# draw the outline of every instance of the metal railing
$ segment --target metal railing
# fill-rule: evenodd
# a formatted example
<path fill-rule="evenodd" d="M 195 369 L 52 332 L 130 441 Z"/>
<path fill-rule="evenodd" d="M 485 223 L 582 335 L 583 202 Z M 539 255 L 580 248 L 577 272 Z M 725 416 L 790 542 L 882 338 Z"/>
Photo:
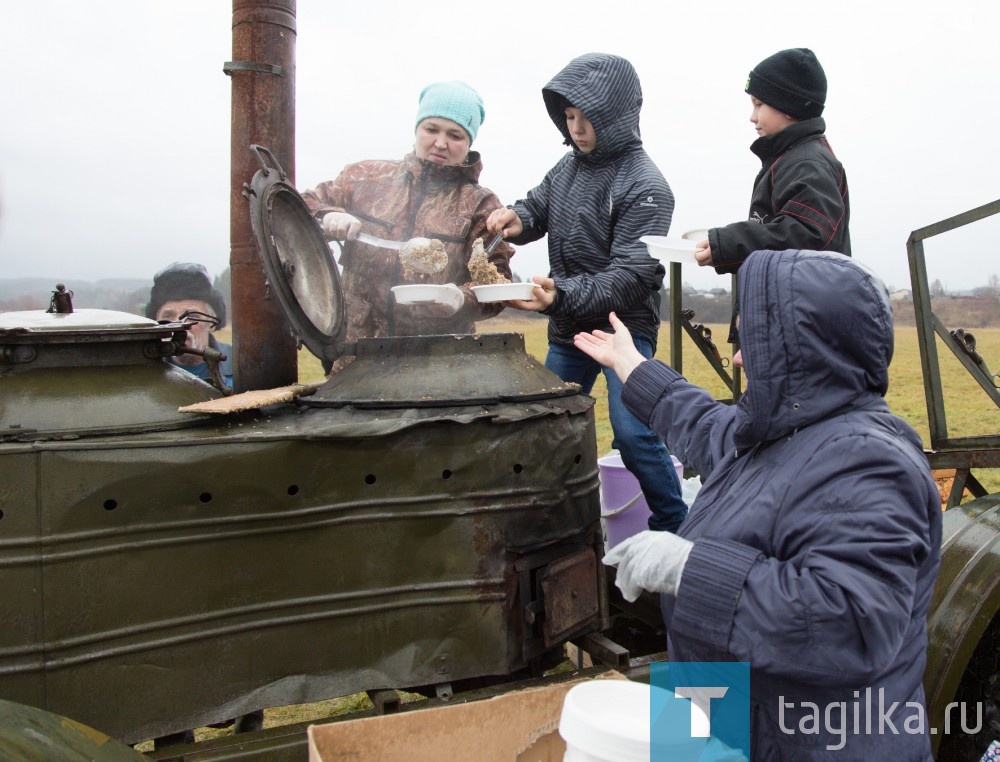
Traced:
<path fill-rule="evenodd" d="M 984 360 L 976 350 L 974 337 L 962 328 L 950 330 L 934 312 L 928 282 L 924 245 L 925 240 L 1000 213 L 1000 199 L 912 232 L 906 242 L 927 409 L 931 448 L 927 455 L 931 467 L 937 469 L 955 469 L 956 474 L 947 503 L 948 508 L 958 505 L 966 488 L 977 498 L 986 495 L 987 491 L 970 471 L 975 468 L 1000 468 L 1000 434 L 968 437 L 949 437 L 940 367 L 935 335 L 941 339 L 994 403 L 1000 408 L 1000 393 L 996 384 L 998 376 L 990 372 Z"/>
<path fill-rule="evenodd" d="M 683 308 L 682 301 L 681 263 L 671 262 L 667 264 L 669 276 L 670 338 L 670 364 L 678 373 L 683 373 L 682 331 L 687 333 L 696 346 L 729 390 L 733 402 L 738 400 L 743 390 L 743 377 L 741 369 L 728 363 L 728 359 L 722 358 L 709 330 L 704 325 L 691 322 L 696 316 L 694 312 Z M 735 273 L 732 278 L 731 302 L 733 311 L 738 303 L 738 289 L 737 278 Z M 738 344 L 732 344 L 730 353 L 734 355 L 739 348 Z"/>

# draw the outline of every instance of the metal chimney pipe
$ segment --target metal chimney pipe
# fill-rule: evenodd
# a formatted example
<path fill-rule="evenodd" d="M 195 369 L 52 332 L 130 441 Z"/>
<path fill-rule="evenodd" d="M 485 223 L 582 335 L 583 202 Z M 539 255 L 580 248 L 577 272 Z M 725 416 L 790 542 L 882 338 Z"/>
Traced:
<path fill-rule="evenodd" d="M 233 60 L 225 64 L 224 70 L 232 79 L 231 166 L 230 219 L 234 388 L 235 392 L 284 386 L 297 382 L 297 348 L 289 324 L 277 299 L 268 293 L 250 220 L 249 205 L 243 194 L 243 185 L 250 182 L 259 167 L 250 148 L 251 144 L 263 145 L 271 151 L 294 185 L 294 88 L 295 78 L 296 0 L 233 0 Z"/>

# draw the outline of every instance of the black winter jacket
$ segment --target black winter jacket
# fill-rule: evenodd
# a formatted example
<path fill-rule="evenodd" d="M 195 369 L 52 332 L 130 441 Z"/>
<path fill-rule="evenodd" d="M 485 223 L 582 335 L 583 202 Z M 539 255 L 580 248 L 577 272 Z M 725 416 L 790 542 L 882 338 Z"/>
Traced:
<path fill-rule="evenodd" d="M 850 256 L 848 184 L 843 166 L 834 154 L 825 136 L 825 122 L 821 117 L 796 122 L 775 135 L 758 138 L 750 148 L 762 160 L 762 167 L 755 181 L 748 220 L 709 230 L 709 238 L 714 266 L 719 274 L 735 272 L 752 251 L 798 249 L 835 252 Z"/>
<path fill-rule="evenodd" d="M 557 286 L 557 299 L 549 309 L 549 342 L 571 345 L 575 333 L 609 328 L 608 315 L 613 309 L 631 330 L 649 337 L 655 346 L 659 324 L 659 291 L 666 270 L 638 239 L 644 235 L 668 235 L 674 204 L 673 192 L 655 164 L 643 149 L 638 126 L 642 96 L 638 76 L 629 61 L 616 56 L 592 53 L 573 60 L 542 89 L 547 111 L 568 145 L 572 145 L 563 109 L 569 104 L 581 110 L 594 127 L 598 147 L 585 155 L 575 147 L 548 172 L 541 183 L 513 206 L 524 227 L 522 235 L 508 239 L 515 244 L 524 244 L 548 235 L 550 274 Z"/>

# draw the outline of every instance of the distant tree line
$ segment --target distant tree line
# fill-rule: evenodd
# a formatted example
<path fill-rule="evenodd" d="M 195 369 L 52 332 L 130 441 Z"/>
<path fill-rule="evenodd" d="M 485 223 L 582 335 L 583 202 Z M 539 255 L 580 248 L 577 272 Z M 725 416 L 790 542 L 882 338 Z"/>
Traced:
<path fill-rule="evenodd" d="M 994 297 L 995 298 L 1000 298 L 1000 276 L 993 274 L 988 277 L 986 286 L 977 287 L 970 292 L 973 297 L 984 298 Z M 940 279 L 936 279 L 927 287 L 932 298 L 953 298 L 959 295 L 948 292 L 946 286 L 942 283 Z"/>
<path fill-rule="evenodd" d="M 730 292 L 726 291 L 708 294 L 694 291 L 684 291 L 681 301 L 682 310 L 691 310 L 695 313 L 691 321 L 695 323 L 710 324 L 727 324 L 731 321 L 732 308 Z M 660 316 L 662 322 L 670 322 L 670 289 L 662 289 L 661 293 Z"/>
<path fill-rule="evenodd" d="M 980 328 L 1000 326 L 1000 297 L 991 294 L 980 296 L 931 297 L 931 306 L 936 316 L 949 328 Z M 910 300 L 892 301 L 893 314 L 896 325 L 915 325 L 914 301 Z"/>
<path fill-rule="evenodd" d="M 63 284 L 72 294 L 73 306 L 78 309 L 104 309 L 139 314 L 149 294 L 149 287 L 138 285 L 142 282 L 117 279 L 112 281 L 84 282 L 70 282 Z M 0 282 L 0 312 L 43 310 L 48 308 L 57 284 L 53 281 L 41 279 L 19 279 Z"/>
<path fill-rule="evenodd" d="M 73 307 L 81 309 L 105 309 L 140 315 L 144 314 L 152 283 L 151 278 L 148 282 L 141 279 L 105 279 L 96 281 L 69 282 L 63 285 L 73 293 Z M 48 308 L 54 290 L 57 285 L 54 281 L 40 278 L 0 280 L 0 312 L 43 310 Z M 228 308 L 231 308 L 231 285 L 230 268 L 213 279 L 213 286 L 222 293 Z"/>
<path fill-rule="evenodd" d="M 946 324 L 970 328 L 1000 326 L 1000 278 L 995 274 L 988 277 L 986 285 L 972 290 L 967 296 L 950 294 L 939 278 L 928 285 L 934 311 Z M 74 305 L 79 308 L 106 309 L 143 315 L 151 283 L 138 279 L 106 279 L 93 282 L 79 282 L 66 284 L 74 293 Z M 45 278 L 0 280 L 0 312 L 42 310 L 47 309 L 56 284 Z M 727 290 L 717 289 L 710 293 L 696 291 L 685 285 L 681 307 L 694 312 L 693 323 L 727 325 L 731 316 L 731 294 Z M 913 325 L 915 321 L 912 300 L 893 301 L 893 309 L 896 322 L 902 325 Z M 231 271 L 227 268 L 214 278 L 214 287 L 222 293 L 231 312 Z M 660 315 L 663 322 L 670 322 L 670 290 L 665 288 L 660 291 Z M 545 317 L 532 313 L 519 313 L 526 317 Z M 515 273 L 514 280 L 518 282 L 524 280 Z"/>

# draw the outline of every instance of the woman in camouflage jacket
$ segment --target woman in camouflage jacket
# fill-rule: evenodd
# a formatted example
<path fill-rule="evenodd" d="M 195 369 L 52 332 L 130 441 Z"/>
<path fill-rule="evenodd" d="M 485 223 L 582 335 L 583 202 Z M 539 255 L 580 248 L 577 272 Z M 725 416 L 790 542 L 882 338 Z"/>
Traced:
<path fill-rule="evenodd" d="M 434 83 L 423 90 L 417 115 L 415 149 L 401 160 L 369 160 L 347 165 L 335 180 L 324 182 L 301 195 L 330 238 L 344 241 L 340 261 L 348 315 L 348 342 L 365 337 L 467 333 L 475 331 L 475 322 L 496 316 L 504 306 L 500 303 L 479 304 L 470 289 L 472 279 L 468 265 L 475 240 L 487 237 L 486 220 L 491 212 L 504 206 L 493 192 L 477 183 L 483 166 L 478 152 L 469 150 L 484 116 L 482 101 L 473 89 L 461 82 Z M 383 238 L 402 241 L 417 236 L 441 240 L 449 258 L 443 270 L 432 274 L 412 272 L 401 267 L 398 252 L 365 244 L 353 239 L 362 231 Z M 390 290 L 395 285 L 416 283 L 457 284 L 465 298 L 460 305 L 396 305 Z M 489 257 L 501 275 L 511 279 L 509 259 L 514 249 L 502 242 Z"/>

